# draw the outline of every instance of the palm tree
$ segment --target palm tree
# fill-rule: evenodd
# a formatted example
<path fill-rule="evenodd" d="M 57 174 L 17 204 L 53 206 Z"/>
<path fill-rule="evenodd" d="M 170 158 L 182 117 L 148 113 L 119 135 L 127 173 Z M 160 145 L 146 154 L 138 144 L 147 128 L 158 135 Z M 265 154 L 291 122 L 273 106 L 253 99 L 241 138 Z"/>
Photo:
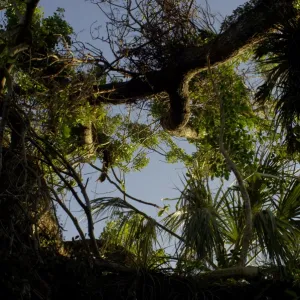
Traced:
<path fill-rule="evenodd" d="M 199 179 L 189 176 L 186 180 L 185 189 L 182 191 L 177 203 L 175 212 L 167 216 L 163 221 L 166 227 L 175 232 L 179 232 L 182 237 L 182 241 L 179 241 L 178 249 L 179 257 L 184 261 L 192 260 L 197 261 L 201 261 L 204 269 L 216 267 L 213 261 L 216 257 L 219 258 L 224 252 L 224 247 L 222 231 L 222 224 L 223 222 L 218 213 L 218 198 L 217 196 L 213 198 L 210 190 L 206 186 L 205 180 Z"/>
<path fill-rule="evenodd" d="M 286 18 L 280 18 L 281 21 L 275 26 L 274 30 L 268 33 L 265 39 L 260 43 L 256 49 L 255 54 L 256 59 L 259 59 L 266 70 L 266 79 L 264 83 L 258 90 L 256 96 L 258 101 L 265 101 L 272 95 L 276 100 L 276 109 L 278 114 L 278 118 L 285 129 L 287 134 L 288 149 L 293 152 L 300 149 L 299 138 L 299 132 L 300 98 L 299 85 L 300 63 L 299 56 L 300 34 L 300 28 L 299 11 L 293 8 L 290 12 L 281 12 L 286 14 Z"/>
<path fill-rule="evenodd" d="M 92 208 L 95 218 L 101 218 L 104 214 L 108 220 L 104 229 L 100 236 L 100 239 L 105 245 L 102 250 L 104 250 L 103 255 L 108 257 L 116 247 L 121 247 L 130 259 L 122 262 L 132 267 L 155 269 L 168 265 L 167 257 L 161 245 L 162 237 L 162 229 L 167 229 L 152 218 L 137 209 L 125 200 L 117 197 L 103 197 L 92 200 Z"/>
<path fill-rule="evenodd" d="M 195 262 L 200 261 L 211 268 L 226 268 L 238 265 L 245 225 L 244 207 L 239 185 L 228 186 L 225 190 L 222 186 L 213 194 L 205 179 L 189 176 L 186 180 L 186 186 L 178 200 L 175 212 L 166 217 L 164 221 L 166 226 L 175 232 L 179 232 L 183 238 L 179 243 L 179 256 Z M 273 151 L 262 151 L 258 150 L 256 158 L 259 158 L 257 165 L 253 172 L 244 180 L 251 202 L 253 226 L 253 234 L 250 245 L 247 264 L 263 265 L 267 262 L 277 265 L 286 265 L 299 257 L 298 243 L 300 239 L 300 183 L 297 177 L 296 163 L 273 154 Z"/>
<path fill-rule="evenodd" d="M 162 224 L 140 211 L 123 199 L 110 197 L 95 199 L 93 203 L 93 210 L 96 218 L 105 214 L 111 217 L 110 222 L 101 237 L 125 248 L 134 255 L 134 263 L 141 267 L 160 268 L 162 264 L 165 265 L 175 258 L 178 262 L 174 271 L 179 273 L 198 272 L 236 267 L 239 265 L 245 226 L 244 204 L 238 184 L 227 185 L 223 184 L 215 191 L 210 188 L 208 179 L 202 177 L 200 172 L 191 169 L 185 178 L 185 186 L 177 200 L 175 211 L 164 218 Z M 253 232 L 247 257 L 247 265 L 261 266 L 268 264 L 289 266 L 299 262 L 300 220 L 300 184 L 297 174 L 297 163 L 287 158 L 275 153 L 274 148 L 267 150 L 258 150 L 251 169 L 251 173 L 243 180 L 250 198 L 251 203 L 253 226 Z M 164 231 L 177 239 L 173 255 L 166 255 L 162 249 L 166 244 L 161 245 L 162 240 L 167 241 L 161 236 Z"/>

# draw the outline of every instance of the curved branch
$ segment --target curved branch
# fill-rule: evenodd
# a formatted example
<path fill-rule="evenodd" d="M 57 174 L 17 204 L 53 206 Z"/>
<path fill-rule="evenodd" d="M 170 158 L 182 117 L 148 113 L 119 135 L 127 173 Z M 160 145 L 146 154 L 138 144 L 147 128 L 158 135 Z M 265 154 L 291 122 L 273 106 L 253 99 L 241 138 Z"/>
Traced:
<path fill-rule="evenodd" d="M 99 85 L 94 85 L 94 90 L 97 97 L 89 100 L 91 104 L 107 103 L 119 105 L 120 104 L 133 103 L 137 100 L 143 98 L 157 94 L 165 90 L 165 82 L 164 78 L 168 75 L 163 71 L 155 71 L 149 72 L 138 77 L 135 77 L 130 80 L 126 82 L 114 82 L 98 86 Z"/>
<path fill-rule="evenodd" d="M 190 110 L 189 87 L 189 82 L 184 79 L 180 76 L 179 84 L 176 85 L 176 81 L 170 84 L 171 87 L 167 89 L 170 99 L 170 108 L 166 116 L 162 116 L 161 120 L 161 124 L 164 129 L 169 132 L 172 136 L 183 137 L 193 139 L 197 139 L 199 136 L 197 132 L 192 128 L 188 126 L 188 124 L 190 117 Z"/>
<path fill-rule="evenodd" d="M 254 7 L 239 17 L 237 21 L 230 26 L 227 30 L 208 43 L 200 47 L 192 47 L 184 50 L 178 59 L 179 62 L 178 67 L 182 70 L 184 74 L 189 74 L 190 78 L 202 70 L 207 69 L 207 57 L 209 54 L 211 67 L 225 62 L 237 55 L 248 47 L 258 42 L 263 38 L 263 34 L 269 30 L 282 19 L 288 18 L 289 9 L 293 8 L 293 0 L 260 0 Z"/>
<path fill-rule="evenodd" d="M 117 188 L 123 195 L 124 196 L 128 198 L 141 204 L 149 205 L 154 207 L 158 209 L 161 209 L 161 207 L 160 207 L 154 203 L 147 202 L 136 198 L 128 194 L 123 190 L 122 190 L 120 186 L 112 180 L 110 178 L 107 174 L 106 176 L 107 180 Z M 96 170 L 102 172 L 102 169 L 98 168 L 98 167 L 91 163 L 90 162 L 90 166 Z"/>
<path fill-rule="evenodd" d="M 207 69 L 207 56 L 209 56 L 211 66 L 215 66 L 227 61 L 249 46 L 255 44 L 263 38 L 263 34 L 272 28 L 280 19 L 288 17 L 284 12 L 288 9 L 292 8 L 293 0 L 259 0 L 255 6 L 244 14 L 224 32 L 219 35 L 210 42 L 202 46 L 197 46 L 178 50 L 178 54 L 171 60 L 172 64 L 159 71 L 153 71 L 146 73 L 134 78 L 129 81 L 120 83 L 112 83 L 95 87 L 97 94 L 97 98 L 90 102 L 95 104 L 100 103 L 122 104 L 123 103 L 133 103 L 138 100 L 165 91 L 170 95 L 170 109 L 169 114 L 162 119 L 161 123 L 164 128 L 172 134 L 183 136 L 189 135 L 189 137 L 196 138 L 197 134 L 190 129 L 186 129 L 190 113 L 189 109 L 188 86 L 191 79 L 198 73 L 203 70 Z"/>

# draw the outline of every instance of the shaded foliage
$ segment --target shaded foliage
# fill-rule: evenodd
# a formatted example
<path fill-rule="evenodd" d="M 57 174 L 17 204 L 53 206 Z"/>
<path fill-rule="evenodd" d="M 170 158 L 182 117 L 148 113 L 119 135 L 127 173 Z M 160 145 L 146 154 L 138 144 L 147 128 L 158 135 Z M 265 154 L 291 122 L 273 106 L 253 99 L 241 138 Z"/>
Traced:
<path fill-rule="evenodd" d="M 298 49 L 300 32 L 298 10 L 294 10 L 288 17 L 274 27 L 273 31 L 269 33 L 261 44 L 255 49 L 255 57 L 261 60 L 261 64 L 268 67 L 267 71 L 265 72 L 266 80 L 264 84 L 260 86 L 256 95 L 258 101 L 264 101 L 271 97 L 276 101 L 277 116 L 286 131 L 286 137 L 288 144 L 289 151 L 294 152 L 298 151 L 299 145 L 298 127 L 300 110 L 299 105 L 299 94 L 298 90 L 299 82 L 299 66 Z"/>

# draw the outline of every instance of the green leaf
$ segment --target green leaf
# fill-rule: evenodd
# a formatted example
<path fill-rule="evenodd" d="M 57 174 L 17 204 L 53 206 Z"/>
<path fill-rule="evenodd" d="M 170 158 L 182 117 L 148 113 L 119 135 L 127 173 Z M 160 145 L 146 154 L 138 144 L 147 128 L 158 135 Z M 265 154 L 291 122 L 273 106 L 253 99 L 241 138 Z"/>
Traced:
<path fill-rule="evenodd" d="M 69 138 L 71 133 L 71 129 L 68 125 L 64 124 L 62 129 L 63 137 L 65 138 Z"/>

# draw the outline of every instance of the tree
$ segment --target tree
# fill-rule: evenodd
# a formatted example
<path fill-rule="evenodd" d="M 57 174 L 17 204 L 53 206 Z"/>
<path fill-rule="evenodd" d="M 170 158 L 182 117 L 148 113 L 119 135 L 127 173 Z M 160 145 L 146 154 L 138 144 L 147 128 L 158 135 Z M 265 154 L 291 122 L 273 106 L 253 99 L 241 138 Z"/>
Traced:
<path fill-rule="evenodd" d="M 190 0 L 134 1 L 94 1 L 107 18 L 107 41 L 114 56 L 114 62 L 107 61 L 101 50 L 78 42 L 72 35 L 74 29 L 64 20 L 63 9 L 44 19 L 36 0 L 4 2 L 5 16 L 0 36 L 1 115 L 0 128 L 0 219 L 2 227 L 0 233 L 3 273 L 8 272 L 10 264 L 22 261 L 24 273 L 11 272 L 10 278 L 1 280 L 3 288 L 16 298 L 49 298 L 50 292 L 55 296 L 62 290 L 49 287 L 63 271 L 68 272 L 73 290 L 83 296 L 85 290 L 89 297 L 99 297 L 98 276 L 104 281 L 101 293 L 116 299 L 123 296 L 109 289 L 112 279 L 124 279 L 123 288 L 129 298 L 154 299 L 158 281 L 164 288 L 159 293 L 172 295 L 166 282 L 170 278 L 172 291 L 185 294 L 183 285 L 176 286 L 177 275 L 185 285 L 184 276 L 200 274 L 204 290 L 217 287 L 209 281 L 246 279 L 252 287 L 257 279 L 262 283 L 253 294 L 257 297 L 270 277 L 277 284 L 277 275 L 296 279 L 299 274 L 299 186 L 296 168 L 299 159 L 298 138 L 299 117 L 297 84 L 298 80 L 297 41 L 299 22 L 298 2 L 290 0 L 254 0 L 235 10 L 232 16 L 224 20 L 219 32 L 211 26 L 213 15 Z M 148 148 L 163 155 L 170 161 L 182 160 L 188 168 L 183 190 L 174 210 L 168 213 L 168 204 L 162 207 L 128 195 L 123 178 L 126 173 L 143 168 L 149 162 L 146 155 Z M 121 197 L 102 197 L 91 200 L 88 191 L 88 182 L 81 171 L 87 163 L 100 172 L 99 181 L 107 180 L 119 190 Z M 62 240 L 62 228 L 57 216 L 56 205 L 60 206 L 70 218 L 78 232 L 78 237 L 67 243 Z M 70 193 L 81 208 L 88 224 L 88 238 L 64 200 Z M 251 81 L 241 71 L 242 63 L 252 63 L 258 76 L 265 79 L 256 92 Z M 196 146 L 196 152 L 190 156 L 177 146 L 171 136 L 185 137 Z M 137 208 L 127 199 L 158 208 L 158 221 Z M 96 239 L 94 230 L 95 218 L 104 215 L 109 221 L 100 238 Z M 175 250 L 169 254 L 161 243 L 167 233 L 175 242 Z M 112 105 L 127 105 L 128 112 L 121 114 L 109 113 Z M 186 286 L 198 286 L 192 289 L 193 297 L 203 291 L 194 277 Z M 264 267 L 269 263 L 280 268 L 280 272 L 268 269 L 261 275 L 257 266 Z M 217 179 L 220 187 L 215 193 L 209 186 L 212 179 Z M 236 183 L 229 188 L 224 181 L 235 175 Z M 285 281 L 287 292 L 296 293 L 290 281 Z M 228 282 L 226 288 L 235 290 L 238 298 L 239 289 Z M 19 280 L 12 289 L 10 282 L 16 275 Z M 85 274 L 77 277 L 77 269 L 84 268 Z M 38 265 L 33 271 L 29 266 L 38 260 Z M 115 259 L 121 252 L 126 258 Z M 102 167 L 97 167 L 98 159 L 102 160 Z M 129 282 L 122 274 L 131 275 Z"/>

